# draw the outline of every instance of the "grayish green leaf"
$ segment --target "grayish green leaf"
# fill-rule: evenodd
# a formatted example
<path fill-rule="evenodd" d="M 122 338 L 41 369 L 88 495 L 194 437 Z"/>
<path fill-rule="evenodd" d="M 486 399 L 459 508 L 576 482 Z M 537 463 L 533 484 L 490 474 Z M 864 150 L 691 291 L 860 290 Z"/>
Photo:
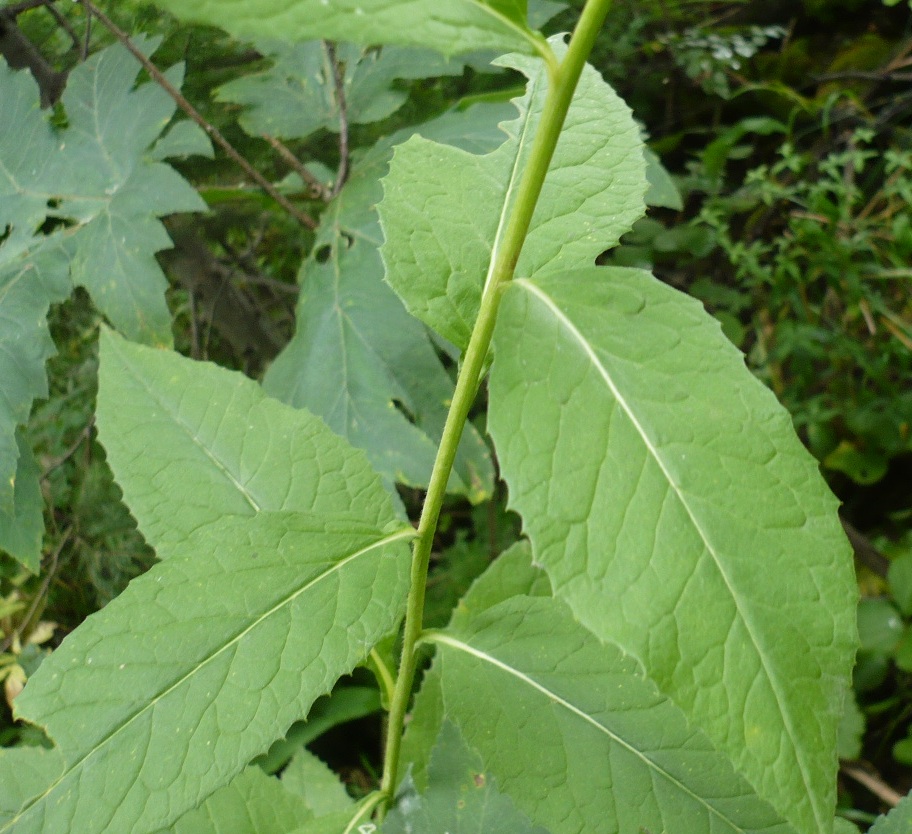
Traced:
<path fill-rule="evenodd" d="M 536 562 L 548 571 L 557 597 L 567 600 L 582 623 L 640 659 L 649 675 L 728 756 L 750 783 L 801 831 L 829 832 L 833 821 L 836 730 L 855 649 L 854 609 L 857 593 L 850 551 L 836 513 L 837 503 L 795 435 L 788 414 L 744 366 L 742 357 L 699 304 L 638 270 L 592 268 L 514 282 L 505 295 L 495 336 L 489 423 L 513 507 L 522 514 Z"/>
<path fill-rule="evenodd" d="M 170 557 L 136 580 L 102 611 L 88 618 L 41 666 L 16 701 L 16 716 L 45 727 L 67 761 L 63 773 L 2 827 L 0 831 L 31 832 L 66 831 L 90 832 L 152 830 L 170 824 L 232 778 L 307 711 L 316 697 L 329 691 L 338 677 L 350 671 L 399 620 L 407 588 L 409 557 L 404 542 L 414 534 L 411 527 L 387 534 L 354 519 L 330 521 L 308 514 L 262 512 L 252 517 L 230 516 L 194 532 L 174 547 Z"/>
<path fill-rule="evenodd" d="M 140 65 L 119 45 L 91 57 L 71 71 L 62 101 L 68 123 L 66 128 L 54 131 L 39 106 L 39 91 L 29 72 L 12 72 L 0 61 L 0 106 L 4 127 L 0 128 L 0 285 L 0 514 L 10 516 L 13 511 L 13 483 L 18 455 L 13 433 L 28 417 L 34 398 L 47 395 L 44 363 L 54 350 L 45 324 L 48 306 L 68 297 L 72 281 L 88 288 L 97 306 L 131 338 L 170 344 L 170 318 L 164 299 L 166 281 L 153 255 L 171 244 L 156 216 L 180 211 L 206 208 L 198 196 L 171 168 L 144 156 L 172 115 L 175 103 L 155 84 L 132 89 Z M 67 227 L 49 238 L 38 231 L 46 219 L 66 221 Z M 182 73 L 179 67 L 168 73 L 171 81 L 179 85 Z M 139 38 L 138 46 L 151 51 L 151 43 Z"/>
<path fill-rule="evenodd" d="M 548 834 L 545 830 L 532 824 L 514 805 L 510 798 L 500 793 L 487 773 L 478 755 L 469 750 L 456 727 L 446 721 L 431 755 L 427 789 L 419 795 L 409 782 L 398 800 L 398 804 L 385 820 L 382 829 L 383 834 L 486 834 Z"/>
<path fill-rule="evenodd" d="M 252 515 L 260 511 L 293 510 L 332 515 L 351 513 L 382 528 L 396 518 L 389 496 L 363 454 L 332 433 L 319 419 L 301 409 L 293 409 L 265 396 L 257 384 L 243 376 L 208 363 L 193 362 L 174 353 L 133 344 L 108 331 L 101 338 L 101 365 L 97 415 L 100 438 L 126 501 L 148 541 L 156 547 L 161 557 L 195 530 L 226 515 Z"/>
<path fill-rule="evenodd" d="M 369 46 L 380 44 L 402 44 L 432 48 L 448 56 L 478 49 L 511 50 L 532 53 L 542 48 L 541 36 L 531 31 L 526 23 L 526 0 L 448 0 L 445 4 L 435 0 L 296 0 L 292 3 L 282 0 L 199 0 L 190 4 L 179 0 L 155 0 L 156 4 L 181 19 L 218 26 L 236 37 L 247 39 L 271 38 L 297 42 L 310 39 L 342 40 Z"/>
<path fill-rule="evenodd" d="M 658 831 L 794 834 L 766 802 L 760 799 L 702 733 L 688 725 L 683 713 L 646 678 L 636 662 L 610 643 L 603 643 L 580 625 L 562 602 L 551 598 L 514 597 L 431 636 L 441 656 L 441 681 L 446 716 L 459 726 L 467 743 L 479 752 L 485 767 L 528 817 L 558 834 Z"/>
<path fill-rule="evenodd" d="M 195 155 L 213 159 L 214 153 L 211 141 L 205 131 L 194 122 L 187 120 L 182 120 L 174 123 L 167 131 L 152 147 L 149 152 L 149 158 L 159 161 L 170 158 L 182 158 Z"/>
<path fill-rule="evenodd" d="M 169 166 L 143 157 L 170 119 L 176 105 L 163 89 L 151 83 L 132 89 L 141 65 L 119 44 L 94 55 L 71 73 L 62 100 L 69 122 L 63 145 L 67 152 L 56 155 L 56 165 L 50 167 L 56 177 L 76 178 L 78 196 L 72 208 L 83 211 L 84 227 L 77 233 L 71 272 L 73 283 L 86 287 L 99 309 L 130 339 L 171 345 L 170 315 L 163 295 L 168 283 L 153 255 L 173 244 L 156 216 L 182 211 L 201 211 L 207 208 L 193 188 Z M 173 85 L 180 87 L 184 70 L 180 65 L 165 73 Z M 68 200 L 61 201 L 60 214 L 69 213 Z"/>
<path fill-rule="evenodd" d="M 532 59 L 511 55 L 497 62 L 519 70 L 530 79 L 526 95 L 515 101 L 520 116 L 502 126 L 508 140 L 493 152 L 482 157 L 415 136 L 396 149 L 384 186 L 384 199 L 378 208 L 385 239 L 382 251 L 387 279 L 412 313 L 462 349 L 468 341 L 493 259 L 500 244 L 544 105 L 548 77 L 542 65 Z M 643 195 L 646 191 L 645 166 L 638 129 L 628 109 L 592 67 L 586 67 L 580 80 L 517 266 L 517 275 L 527 277 L 546 269 L 590 267 L 600 253 L 614 245 L 643 212 Z M 566 48 L 554 38 L 555 49 L 559 54 Z"/>
<path fill-rule="evenodd" d="M 427 486 L 454 383 L 442 366 L 423 326 L 412 318 L 383 280 L 383 269 L 378 250 L 382 238 L 375 209 L 382 192 L 379 180 L 387 167 L 394 138 L 374 147 L 355 167 L 342 192 L 324 213 L 312 255 L 302 267 L 296 335 L 267 372 L 263 386 L 268 393 L 294 406 L 307 408 L 322 417 L 330 428 L 367 452 L 374 467 L 388 479 L 419 487 Z M 495 125 L 508 108 L 500 106 L 476 106 L 463 113 L 452 113 L 418 129 L 427 134 L 474 149 L 491 149 L 502 137 Z M 470 424 L 463 435 L 449 487 L 477 502 L 491 493 L 493 473 L 487 446 Z"/>
<path fill-rule="evenodd" d="M 4 551 L 33 573 L 38 573 L 40 566 L 44 528 L 43 519 L 43 499 L 39 481 L 40 471 L 31 449 L 21 431 L 15 434 L 19 455 L 16 467 L 13 499 L 14 505 L 11 515 L 0 511 L 0 551 Z"/>
<path fill-rule="evenodd" d="M 257 767 L 248 767 L 231 782 L 211 795 L 196 809 L 184 815 L 169 829 L 158 832 L 158 834 L 283 834 L 298 826 L 313 815 L 305 800 L 286 789 L 278 779 L 267 775 Z"/>
<path fill-rule="evenodd" d="M 338 132 L 340 112 L 334 74 L 324 42 L 289 43 L 281 41 L 257 42 L 257 51 L 273 60 L 274 65 L 265 71 L 240 77 L 218 88 L 215 99 L 246 106 L 238 121 L 251 136 L 270 135 L 285 138 L 304 138 L 321 129 Z M 341 67 L 346 118 L 350 124 L 364 124 L 384 119 L 397 111 L 408 98 L 408 91 L 394 84 L 397 80 L 462 74 L 461 62 L 446 60 L 436 52 L 391 46 L 380 49 L 366 49 L 350 44 L 338 44 L 335 56 Z"/>
<path fill-rule="evenodd" d="M 38 487 L 35 479 L 30 487 L 21 481 L 29 477 L 19 466 L 19 446 L 16 439 L 16 428 L 26 422 L 34 400 L 48 395 L 44 363 L 55 352 L 46 323 L 50 304 L 62 301 L 71 291 L 67 270 L 67 255 L 57 238 L 43 242 L 34 242 L 30 251 L 26 236 L 17 234 L 18 227 L 14 226 L 9 239 L 0 248 L 0 515 L 10 520 L 17 512 L 18 491 L 32 492 Z M 4 217 L 4 198 L 0 181 L 0 229 L 11 219 Z M 0 99 L 0 110 L 4 111 L 4 101 Z M 0 159 L 4 151 L 0 140 Z M 5 88 L 0 78 L 0 93 Z"/>

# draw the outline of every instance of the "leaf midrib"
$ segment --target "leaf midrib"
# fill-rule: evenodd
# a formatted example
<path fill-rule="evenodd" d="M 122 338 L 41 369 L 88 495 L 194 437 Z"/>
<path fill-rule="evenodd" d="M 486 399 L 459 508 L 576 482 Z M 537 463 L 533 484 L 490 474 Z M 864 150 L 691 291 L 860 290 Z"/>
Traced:
<path fill-rule="evenodd" d="M 516 279 L 515 283 L 539 299 L 579 345 L 605 382 L 618 404 L 629 419 L 691 521 L 727 588 L 740 618 L 753 645 L 765 676 L 776 698 L 777 706 L 795 753 L 795 760 L 800 770 L 803 784 L 808 796 L 813 798 L 813 792 L 805 758 L 801 753 L 802 749 L 796 738 L 793 720 L 777 678 L 770 673 L 767 653 L 762 651 L 755 625 L 744 608 L 742 599 L 735 589 L 710 538 L 699 522 L 684 493 L 675 482 L 662 457 L 636 416 L 588 341 L 558 306 L 543 290 L 528 279 Z M 820 815 L 819 803 L 810 801 L 819 830 L 826 831 L 825 821 Z"/>
<path fill-rule="evenodd" d="M 410 526 L 386 536 L 354 552 L 281 599 L 265 612 L 251 622 L 235 636 L 224 643 L 156 696 L 143 704 L 141 708 L 115 727 L 88 751 L 67 768 L 46 790 L 28 802 L 0 831 L 6 831 L 37 804 L 52 794 L 57 787 L 80 769 L 86 761 L 104 748 L 133 723 L 152 709 L 163 699 L 198 673 L 225 651 L 234 646 L 255 628 L 323 580 L 355 560 L 377 548 L 414 537 L 416 531 Z"/>
<path fill-rule="evenodd" d="M 625 739 L 565 698 L 520 670 L 502 661 L 496 657 L 469 644 L 441 632 L 435 631 L 427 634 L 427 638 L 433 642 L 461 651 L 487 663 L 516 678 L 525 685 L 535 690 L 546 698 L 597 729 L 601 733 L 642 761 L 644 765 L 666 780 L 707 810 L 707 812 L 730 826 L 732 830 L 744 834 L 745 830 L 670 773 Z"/>

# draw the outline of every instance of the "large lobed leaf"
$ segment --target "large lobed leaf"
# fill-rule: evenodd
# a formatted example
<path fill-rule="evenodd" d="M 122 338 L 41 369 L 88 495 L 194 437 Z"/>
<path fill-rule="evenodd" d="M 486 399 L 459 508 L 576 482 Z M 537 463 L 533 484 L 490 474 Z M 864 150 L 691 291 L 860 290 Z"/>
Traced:
<path fill-rule="evenodd" d="M 98 307 L 131 338 L 170 344 L 170 318 L 164 299 L 165 280 L 153 254 L 171 244 L 156 216 L 206 208 L 191 187 L 149 150 L 174 111 L 173 101 L 155 84 L 132 89 L 140 66 L 121 46 L 114 46 L 95 55 L 71 71 L 62 101 L 68 126 L 52 130 L 47 115 L 39 110 L 39 90 L 28 72 L 13 72 L 0 63 L 0 239 L 0 546 L 33 569 L 39 560 L 37 482 L 32 473 L 17 469 L 18 453 L 13 430 L 26 421 L 34 399 L 48 395 L 44 363 L 54 351 L 45 322 L 49 305 L 66 299 L 74 283 L 87 287 Z M 27 516 L 30 525 L 28 541 L 10 531 Z M 63 220 L 67 227 L 47 237 L 39 230 L 48 219 L 57 227 Z M 180 85 L 181 69 L 168 73 L 172 82 Z M 151 50 L 151 44 L 140 39 L 140 47 Z"/>
<path fill-rule="evenodd" d="M 658 684 L 734 763 L 737 770 L 800 831 L 830 831 L 833 819 L 836 730 L 855 647 L 854 602 L 857 594 L 849 551 L 836 514 L 837 504 L 774 397 L 745 369 L 742 358 L 698 304 L 638 270 L 592 268 L 516 281 L 505 294 L 496 331 L 489 423 L 513 507 L 522 514 L 537 562 L 547 570 L 556 592 L 591 631 L 634 655 Z"/>
<path fill-rule="evenodd" d="M 382 141 L 357 162 L 345 187 L 324 213 L 312 256 L 302 265 L 296 334 L 267 372 L 263 388 L 277 398 L 320 415 L 333 430 L 367 451 L 373 466 L 391 482 L 397 480 L 419 488 L 427 485 L 453 389 L 452 380 L 441 364 L 424 327 L 407 313 L 384 279 L 378 248 L 382 240 L 375 207 L 383 192 L 379 180 L 387 168 L 392 145 L 399 136 Z M 493 149 L 504 140 L 496 125 L 508 106 L 484 105 L 448 114 L 417 129 L 426 135 L 477 151 Z M 479 501 L 490 494 L 494 475 L 485 443 L 472 425 L 467 427 L 459 447 L 449 488 Z"/>
<path fill-rule="evenodd" d="M 382 44 L 402 44 L 429 47 L 449 56 L 479 49 L 511 50 L 532 53 L 542 48 L 542 37 L 528 28 L 526 0 L 404 0 L 238 0 L 198 0 L 190 4 L 179 0 L 155 0 L 156 4 L 181 19 L 218 26 L 236 37 L 247 39 L 271 38 L 293 42 L 319 38 L 348 41 L 366 46 Z"/>
<path fill-rule="evenodd" d="M 520 115 L 502 126 L 508 138 L 495 152 L 479 156 L 417 136 L 396 148 L 384 186 L 384 199 L 378 208 L 385 238 L 382 252 L 387 279 L 412 313 L 458 346 L 465 347 L 474 324 L 484 286 L 515 201 L 516 193 L 545 104 L 547 74 L 541 61 L 512 54 L 496 62 L 521 71 L 530 79 L 525 96 L 514 101 Z M 629 110 L 592 67 L 585 67 L 571 106 L 517 266 L 517 274 L 527 276 L 546 269 L 589 267 L 600 253 L 614 245 L 643 212 L 642 197 L 646 190 L 645 165 L 637 127 Z M 566 50 L 559 37 L 551 40 L 558 54 Z"/>
<path fill-rule="evenodd" d="M 169 558 L 135 581 L 101 612 L 88 618 L 43 664 L 16 701 L 16 716 L 44 726 L 67 762 L 62 773 L 0 829 L 13 832 L 149 830 L 169 824 L 237 774 L 308 710 L 311 703 L 354 667 L 397 622 L 407 590 L 408 554 L 403 542 L 414 534 L 411 527 L 386 534 L 353 520 L 328 520 L 305 513 L 260 513 L 253 517 L 231 516 L 198 531 L 173 548 Z"/>
<path fill-rule="evenodd" d="M 265 134 L 285 138 L 304 138 L 323 128 L 338 133 L 342 106 L 335 84 L 335 75 L 326 44 L 321 42 L 289 43 L 281 41 L 257 42 L 257 51 L 273 60 L 273 66 L 263 72 L 243 76 L 217 88 L 216 99 L 246 106 L 238 121 L 252 137 Z M 398 110 L 408 98 L 408 92 L 395 84 L 396 80 L 462 74 L 463 63 L 444 59 L 432 51 L 395 47 L 364 49 L 351 44 L 338 44 L 335 50 L 335 57 L 341 69 L 342 95 L 348 124 L 364 124 L 384 119 Z"/>

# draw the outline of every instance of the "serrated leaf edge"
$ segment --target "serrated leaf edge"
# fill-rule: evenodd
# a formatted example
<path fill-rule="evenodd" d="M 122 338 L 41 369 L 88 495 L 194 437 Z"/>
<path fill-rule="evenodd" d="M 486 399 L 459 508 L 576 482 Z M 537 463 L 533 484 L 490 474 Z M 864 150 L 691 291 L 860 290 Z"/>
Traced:
<path fill-rule="evenodd" d="M 31 799 L 0 831 L 7 831 L 25 813 L 52 793 L 57 786 L 109 743 L 122 731 L 157 705 L 159 701 L 187 681 L 201 669 L 229 648 L 235 645 L 254 628 L 315 585 L 353 561 L 375 549 L 415 537 L 416 531 L 409 526 L 394 533 L 387 535 L 350 555 L 336 563 L 304 585 L 285 597 L 250 623 L 232 639 L 224 643 L 214 652 L 197 664 L 160 693 L 145 703 L 125 721 L 120 724 L 93 746 L 90 750 L 68 767 L 63 772 L 45 791 Z"/>

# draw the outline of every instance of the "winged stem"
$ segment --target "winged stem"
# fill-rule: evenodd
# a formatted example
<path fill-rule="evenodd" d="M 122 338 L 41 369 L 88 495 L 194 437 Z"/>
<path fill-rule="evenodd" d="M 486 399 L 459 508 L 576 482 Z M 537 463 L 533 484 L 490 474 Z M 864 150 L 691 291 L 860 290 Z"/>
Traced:
<path fill-rule="evenodd" d="M 432 472 L 414 543 L 400 666 L 389 713 L 381 790 L 387 808 L 393 798 L 397 781 L 404 721 L 413 686 L 417 662 L 416 647 L 421 636 L 427 574 L 434 536 L 461 435 L 484 373 L 502 291 L 512 278 L 580 75 L 612 0 L 588 0 L 572 36 L 566 55 L 556 68 L 549 67 L 549 85 L 542 117 L 536 131 L 527 165 L 522 176 L 514 205 L 483 294 L 478 315 L 463 359 Z"/>

